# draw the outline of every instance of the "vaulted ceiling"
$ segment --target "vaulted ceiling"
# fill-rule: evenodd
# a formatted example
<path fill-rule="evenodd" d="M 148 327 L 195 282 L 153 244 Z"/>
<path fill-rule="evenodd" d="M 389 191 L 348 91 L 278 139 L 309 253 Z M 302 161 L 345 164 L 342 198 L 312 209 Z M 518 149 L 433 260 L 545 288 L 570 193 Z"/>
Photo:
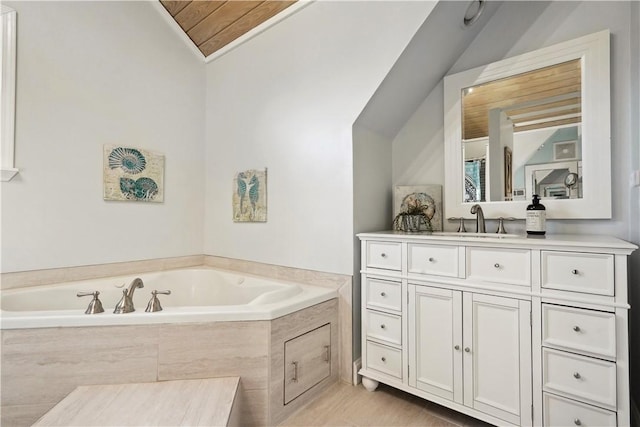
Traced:
<path fill-rule="evenodd" d="M 160 2 L 202 53 L 206 57 L 217 51 L 284 10 L 297 1 L 280 1 L 272 0 L 260 1 L 238 0 L 223 1 L 211 0 L 197 0 L 193 1 L 183 0 L 160 0 Z"/>

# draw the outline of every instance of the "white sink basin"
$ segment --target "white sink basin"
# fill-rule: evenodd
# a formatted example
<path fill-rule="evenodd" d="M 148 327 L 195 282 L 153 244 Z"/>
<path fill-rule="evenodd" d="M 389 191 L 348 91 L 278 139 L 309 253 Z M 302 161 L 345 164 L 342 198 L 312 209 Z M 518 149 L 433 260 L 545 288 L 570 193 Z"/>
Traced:
<path fill-rule="evenodd" d="M 509 234 L 487 233 L 463 232 L 448 232 L 445 231 L 441 232 L 436 232 L 430 233 L 434 236 L 447 236 L 458 237 L 481 238 L 518 238 L 523 236 L 516 234 Z"/>

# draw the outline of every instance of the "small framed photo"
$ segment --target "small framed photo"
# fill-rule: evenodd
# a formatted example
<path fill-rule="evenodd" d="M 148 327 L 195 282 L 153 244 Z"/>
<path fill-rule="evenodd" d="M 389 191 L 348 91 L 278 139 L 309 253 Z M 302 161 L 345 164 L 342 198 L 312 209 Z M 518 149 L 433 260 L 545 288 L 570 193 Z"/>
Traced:
<path fill-rule="evenodd" d="M 577 145 L 577 141 L 573 140 L 574 141 L 565 141 L 555 142 L 553 146 L 553 157 L 554 161 L 558 161 L 575 160 L 578 158 Z"/>

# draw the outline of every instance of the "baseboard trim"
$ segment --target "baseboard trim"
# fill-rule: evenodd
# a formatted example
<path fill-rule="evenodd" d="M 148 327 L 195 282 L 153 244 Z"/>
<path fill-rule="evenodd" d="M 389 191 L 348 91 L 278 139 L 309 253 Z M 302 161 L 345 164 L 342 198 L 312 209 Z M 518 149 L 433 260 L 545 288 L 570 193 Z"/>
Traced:
<path fill-rule="evenodd" d="M 358 374 L 362 366 L 362 361 L 360 357 L 353 362 L 353 385 L 357 386 L 357 385 L 361 383 L 362 376 Z"/>

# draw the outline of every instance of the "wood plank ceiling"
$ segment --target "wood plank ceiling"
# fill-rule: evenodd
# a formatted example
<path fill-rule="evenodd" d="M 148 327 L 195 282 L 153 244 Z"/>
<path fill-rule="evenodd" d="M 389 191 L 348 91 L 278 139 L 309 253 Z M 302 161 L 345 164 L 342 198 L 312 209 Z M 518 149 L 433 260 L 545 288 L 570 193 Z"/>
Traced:
<path fill-rule="evenodd" d="M 180 0 L 175 1 L 161 0 L 159 1 L 198 48 L 205 57 L 215 52 L 295 3 L 295 1 L 278 1 L 274 0 L 260 1 L 238 0 L 225 1 L 209 0 L 198 0 L 194 1 Z"/>
<path fill-rule="evenodd" d="M 488 121 L 489 111 L 493 109 L 502 109 L 513 123 L 515 132 L 549 127 L 581 122 L 581 60 L 575 60 L 502 79 L 465 89 L 462 94 L 463 122 L 463 140 L 469 140 L 488 136 Z"/>

